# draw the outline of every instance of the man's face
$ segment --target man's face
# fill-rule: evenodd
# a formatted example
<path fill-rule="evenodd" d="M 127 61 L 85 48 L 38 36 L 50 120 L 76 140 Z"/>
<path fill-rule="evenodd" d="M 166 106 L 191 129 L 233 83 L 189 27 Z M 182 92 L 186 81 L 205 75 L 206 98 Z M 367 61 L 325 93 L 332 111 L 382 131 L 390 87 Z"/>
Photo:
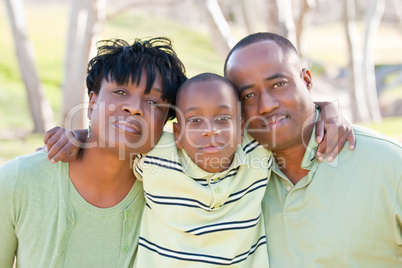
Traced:
<path fill-rule="evenodd" d="M 113 81 L 108 82 L 104 79 L 101 84 L 99 95 L 95 95 L 92 91 L 90 96 L 89 115 L 91 119 L 91 139 L 100 146 L 104 146 L 113 150 L 117 149 L 123 154 L 131 153 L 140 154 L 149 152 L 156 144 L 162 135 L 164 123 L 167 117 L 168 105 L 166 100 L 162 100 L 163 87 L 160 74 L 157 75 L 154 83 L 150 92 L 145 94 L 146 82 L 146 75 L 143 71 L 139 85 L 136 81 L 124 85 L 120 85 Z"/>
<path fill-rule="evenodd" d="M 229 167 L 233 159 L 237 146 L 241 142 L 242 130 L 238 98 L 232 87 L 227 84 L 217 80 L 201 81 L 193 82 L 185 87 L 179 94 L 177 102 L 177 117 L 178 123 L 174 125 L 174 132 L 178 148 L 184 149 L 189 156 L 198 166 L 207 171 L 213 173 L 223 171 Z"/>
<path fill-rule="evenodd" d="M 303 129 L 309 129 L 305 126 L 312 123 L 311 116 L 315 110 L 310 94 L 312 83 L 309 71 L 302 70 L 297 54 L 292 52 L 284 53 L 277 44 L 271 41 L 261 41 L 236 50 L 231 56 L 227 63 L 227 78 L 234 83 L 239 93 L 246 127 L 250 134 L 265 147 L 274 151 L 285 149 L 303 142 Z"/>

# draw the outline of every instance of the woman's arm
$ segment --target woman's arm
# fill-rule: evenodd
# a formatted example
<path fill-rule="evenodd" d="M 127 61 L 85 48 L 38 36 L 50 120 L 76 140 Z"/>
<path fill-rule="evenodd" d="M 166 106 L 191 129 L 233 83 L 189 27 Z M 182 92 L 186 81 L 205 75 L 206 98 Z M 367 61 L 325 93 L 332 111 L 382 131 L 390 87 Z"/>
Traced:
<path fill-rule="evenodd" d="M 9 163 L 4 163 L 0 168 L 0 267 L 9 268 L 13 267 L 14 260 L 17 248 L 17 238 L 15 232 L 15 227 L 14 218 L 12 213 L 13 209 L 12 202 L 12 198 L 14 183 L 14 176 Z"/>

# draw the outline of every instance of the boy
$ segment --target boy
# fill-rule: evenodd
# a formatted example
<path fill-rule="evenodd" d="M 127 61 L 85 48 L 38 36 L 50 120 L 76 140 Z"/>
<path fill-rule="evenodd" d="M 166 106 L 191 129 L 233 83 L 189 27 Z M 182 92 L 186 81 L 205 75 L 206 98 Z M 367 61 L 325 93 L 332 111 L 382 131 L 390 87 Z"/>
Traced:
<path fill-rule="evenodd" d="M 268 259 L 264 226 L 261 215 L 261 203 L 272 165 L 272 154 L 246 135 L 242 144 L 243 124 L 240 117 L 241 111 L 237 93 L 229 81 L 216 74 L 204 73 L 187 80 L 179 89 L 176 100 L 176 115 L 178 122 L 174 124 L 174 134 L 164 133 L 158 145 L 139 161 L 135 169 L 137 177 L 144 182 L 144 191 L 147 203 L 143 216 L 136 267 L 216 267 L 232 265 L 229 267 L 268 267 Z"/>

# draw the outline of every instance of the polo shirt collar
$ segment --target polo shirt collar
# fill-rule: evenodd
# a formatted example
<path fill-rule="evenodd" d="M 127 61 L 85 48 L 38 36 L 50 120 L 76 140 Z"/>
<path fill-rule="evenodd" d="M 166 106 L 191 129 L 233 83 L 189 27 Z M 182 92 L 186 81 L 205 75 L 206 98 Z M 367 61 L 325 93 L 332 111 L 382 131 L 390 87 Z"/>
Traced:
<path fill-rule="evenodd" d="M 228 169 L 218 173 L 210 173 L 197 166 L 188 155 L 184 150 L 179 150 L 178 155 L 179 153 L 179 160 L 183 167 L 183 172 L 188 176 L 192 178 L 205 178 L 207 179 L 213 176 L 213 175 L 224 176 L 232 170 L 237 168 L 242 165 L 247 165 L 246 155 L 242 148 L 240 144 L 239 144 L 236 149 L 233 161 L 232 162 Z"/>
<path fill-rule="evenodd" d="M 316 114 L 315 123 L 309 142 L 306 148 L 306 150 L 302 160 L 301 167 L 301 168 L 309 170 L 313 169 L 312 168 L 314 163 L 317 162 L 316 156 L 318 147 L 319 145 L 316 140 L 315 129 L 316 131 L 316 123 L 318 119 L 319 114 L 319 110 L 317 108 L 316 110 Z"/>

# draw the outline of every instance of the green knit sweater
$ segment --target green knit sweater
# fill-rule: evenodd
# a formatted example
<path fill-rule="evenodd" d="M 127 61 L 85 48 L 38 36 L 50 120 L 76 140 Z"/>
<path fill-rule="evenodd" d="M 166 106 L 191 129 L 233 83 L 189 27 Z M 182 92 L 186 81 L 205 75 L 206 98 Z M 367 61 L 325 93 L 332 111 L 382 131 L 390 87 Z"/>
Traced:
<path fill-rule="evenodd" d="M 109 267 L 128 267 L 132 266 L 137 249 L 139 230 L 142 214 L 145 203 L 143 192 L 142 183 L 137 181 L 128 194 L 119 204 L 110 208 L 97 208 L 86 202 L 75 189 L 68 175 L 68 164 L 64 163 L 52 164 L 47 160 L 45 152 L 39 152 L 17 158 L 0 166 L 0 268 L 12 267 L 15 256 L 17 260 L 17 267 Z"/>

